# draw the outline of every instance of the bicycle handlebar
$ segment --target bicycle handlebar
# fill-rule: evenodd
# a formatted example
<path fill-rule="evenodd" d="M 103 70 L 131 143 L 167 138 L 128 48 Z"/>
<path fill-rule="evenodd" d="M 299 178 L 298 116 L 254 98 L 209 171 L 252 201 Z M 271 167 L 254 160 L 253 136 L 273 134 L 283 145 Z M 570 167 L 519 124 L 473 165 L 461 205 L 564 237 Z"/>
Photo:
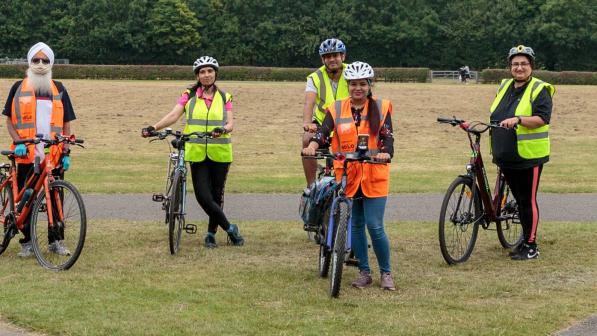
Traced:
<path fill-rule="evenodd" d="M 331 158 L 335 160 L 353 162 L 362 162 L 375 164 L 379 164 L 390 163 L 391 159 L 384 161 L 378 161 L 367 155 L 356 153 L 340 153 L 334 154 L 328 153 L 321 151 L 316 151 L 316 156 L 306 156 L 301 154 L 302 158 L 313 159 L 322 159 Z"/>
<path fill-rule="evenodd" d="M 159 140 L 163 140 L 170 136 L 176 137 L 178 139 L 182 139 L 187 140 L 193 136 L 200 138 L 212 138 L 214 131 L 208 132 L 193 132 L 186 134 L 179 131 L 174 131 L 173 132 L 171 128 L 167 128 L 162 131 L 153 131 L 146 137 L 157 137 L 157 139 L 153 139 L 150 141 Z"/>
<path fill-rule="evenodd" d="M 67 136 L 60 135 L 56 134 L 55 139 L 45 139 L 42 134 L 36 134 L 35 138 L 25 139 L 20 139 L 13 142 L 15 145 L 20 144 L 24 144 L 28 145 L 33 144 L 39 144 L 41 141 L 47 145 L 56 145 L 60 143 L 64 143 L 76 145 L 83 147 L 84 139 L 77 139 L 74 134 Z"/>
<path fill-rule="evenodd" d="M 464 120 L 453 117 L 452 118 L 438 117 L 437 120 L 440 123 L 444 123 L 449 124 L 453 126 L 458 126 L 465 131 L 471 133 L 481 134 L 492 128 L 497 128 L 508 129 L 495 122 L 486 123 L 478 121 L 474 121 L 469 123 Z M 483 127 L 480 129 L 475 128 L 479 125 Z"/>

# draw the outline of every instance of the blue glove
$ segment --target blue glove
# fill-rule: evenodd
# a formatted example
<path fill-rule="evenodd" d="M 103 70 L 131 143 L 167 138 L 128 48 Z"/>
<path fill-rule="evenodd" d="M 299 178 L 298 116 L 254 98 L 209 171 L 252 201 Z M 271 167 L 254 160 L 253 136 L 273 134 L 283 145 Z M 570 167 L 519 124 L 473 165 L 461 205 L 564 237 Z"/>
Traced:
<path fill-rule="evenodd" d="M 67 171 L 69 169 L 71 160 L 70 161 L 70 156 L 64 156 L 62 160 L 62 166 L 64 171 Z"/>
<path fill-rule="evenodd" d="M 15 155 L 20 157 L 27 156 L 27 148 L 25 144 L 17 144 L 14 151 Z"/>

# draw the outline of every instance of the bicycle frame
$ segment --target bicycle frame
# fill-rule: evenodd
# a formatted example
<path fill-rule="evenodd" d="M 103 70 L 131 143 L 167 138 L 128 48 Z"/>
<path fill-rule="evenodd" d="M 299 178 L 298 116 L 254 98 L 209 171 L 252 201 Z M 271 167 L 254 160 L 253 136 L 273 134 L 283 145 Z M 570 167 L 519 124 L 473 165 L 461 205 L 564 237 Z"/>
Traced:
<path fill-rule="evenodd" d="M 46 198 L 46 203 L 48 214 L 48 221 L 51 228 L 54 224 L 53 208 L 51 200 L 52 200 L 49 189 L 49 184 L 54 181 L 54 177 L 51 172 L 54 168 L 47 155 L 42 162 L 34 164 L 34 173 L 27 180 L 24 187 L 19 191 L 17 180 L 15 160 L 14 156 L 10 156 L 12 164 L 9 170 L 9 175 L 0 186 L 0 191 L 10 182 L 12 189 L 13 203 L 10 210 L 15 216 L 17 229 L 23 230 L 25 221 L 31 209 L 33 202 L 43 186 Z M 19 213 L 17 206 L 22 199 L 27 189 L 32 189 L 33 192 Z M 61 202 L 56 202 L 58 207 L 57 212 L 62 221 L 63 217 L 61 206 Z"/>
<path fill-rule="evenodd" d="M 176 172 L 179 171 L 182 177 L 182 202 L 180 210 L 179 215 L 186 215 L 186 204 L 187 192 L 186 194 L 187 186 L 187 177 L 186 179 L 187 173 L 186 163 L 184 160 L 185 155 L 184 142 L 182 141 L 177 141 L 177 145 L 178 155 L 174 169 L 171 173 L 169 177 L 172 180 Z"/>
<path fill-rule="evenodd" d="M 483 216 L 487 224 L 497 220 L 498 215 L 497 213 L 502 201 L 500 196 L 502 193 L 505 186 L 505 180 L 500 168 L 498 166 L 493 196 L 491 196 L 491 192 L 484 163 L 480 149 L 480 143 L 481 133 L 474 133 L 475 139 L 473 140 L 470 132 L 467 132 L 472 153 L 470 161 L 467 167 L 467 174 L 476 184 L 484 207 Z M 473 193 L 477 193 L 477 188 L 473 189 Z"/>

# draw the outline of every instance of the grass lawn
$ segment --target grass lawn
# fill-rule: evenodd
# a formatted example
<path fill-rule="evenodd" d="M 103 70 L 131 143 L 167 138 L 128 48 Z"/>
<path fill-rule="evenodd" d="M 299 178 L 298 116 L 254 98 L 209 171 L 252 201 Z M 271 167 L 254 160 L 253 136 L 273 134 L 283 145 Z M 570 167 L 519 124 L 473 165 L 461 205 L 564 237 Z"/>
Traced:
<path fill-rule="evenodd" d="M 13 242 L 1 258 L 0 271 L 3 287 L 0 293 L 0 315 L 13 324 L 53 335 L 209 335 L 233 334 L 254 335 L 354 335 L 373 334 L 418 335 L 541 335 L 557 331 L 597 311 L 597 260 L 592 252 L 597 249 L 596 223 L 549 222 L 540 224 L 541 259 L 528 262 L 511 262 L 499 245 L 495 232 L 481 230 L 475 251 L 467 264 L 448 267 L 440 256 L 435 222 L 386 223 L 392 249 L 392 263 L 399 289 L 395 292 L 384 292 L 378 288 L 379 279 L 375 276 L 373 289 L 357 290 L 348 286 L 357 273 L 352 267 L 346 271 L 339 300 L 327 297 L 328 281 L 317 277 L 316 249 L 296 222 L 248 222 L 240 223 L 248 244 L 241 248 L 226 246 L 223 233 L 218 233 L 219 249 L 207 250 L 199 243 L 202 237 L 185 235 L 182 250 L 176 257 L 168 254 L 166 227 L 156 222 L 119 222 L 93 219 L 90 224 L 87 241 L 82 257 L 70 271 L 56 273 L 44 270 L 33 260 L 17 260 L 18 243 Z"/>

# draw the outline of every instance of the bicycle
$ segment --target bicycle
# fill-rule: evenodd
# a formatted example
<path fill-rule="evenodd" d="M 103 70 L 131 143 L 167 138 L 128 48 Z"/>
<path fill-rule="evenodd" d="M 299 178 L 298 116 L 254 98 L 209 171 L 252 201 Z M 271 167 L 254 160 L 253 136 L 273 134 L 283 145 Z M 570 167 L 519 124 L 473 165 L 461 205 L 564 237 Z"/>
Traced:
<path fill-rule="evenodd" d="M 39 264 L 45 268 L 53 270 L 66 270 L 72 267 L 78 259 L 83 249 L 86 233 L 86 213 L 84 203 L 81 195 L 74 185 L 53 175 L 53 171 L 61 169 L 61 163 L 55 166 L 47 154 L 43 161 L 36 157 L 33 167 L 33 174 L 28 177 L 23 188 L 19 191 L 17 180 L 16 156 L 13 150 L 4 150 L 0 153 L 8 157 L 11 163 L 0 165 L 0 220 L 4 228 L 0 254 L 6 250 L 12 238 L 25 228 L 25 224 L 30 214 L 30 232 L 33 251 Z M 52 152 L 52 149 L 62 143 L 83 147 L 83 139 L 76 139 L 74 135 L 66 137 L 57 135 L 55 139 L 44 139 L 42 135 L 38 135 L 34 138 L 15 141 L 15 144 L 35 145 L 41 143 Z M 59 254 L 56 244 L 64 244 L 63 254 Z M 62 162 L 63 152 L 59 158 L 58 162 Z"/>
<path fill-rule="evenodd" d="M 513 248 L 522 242 L 523 238 L 519 217 L 518 207 L 510 192 L 504 176 L 498 166 L 493 196 L 492 197 L 480 149 L 481 134 L 491 129 L 502 127 L 494 123 L 487 124 L 479 122 L 469 125 L 463 120 L 455 118 L 443 118 L 439 117 L 437 122 L 458 126 L 467 133 L 471 150 L 471 158 L 466 167 L 466 174 L 460 175 L 452 182 L 448 188 L 442 203 L 439 220 L 439 240 L 441 253 L 445 261 L 451 265 L 467 261 L 472 253 L 476 242 L 479 226 L 488 231 L 490 224 L 495 221 L 499 243 L 505 248 Z"/>
<path fill-rule="evenodd" d="M 333 158 L 331 155 L 326 156 L 327 150 L 318 150 L 316 156 L 312 157 L 304 157 L 314 159 L 322 159 L 326 160 L 325 165 L 318 165 L 318 174 L 315 183 L 302 194 L 299 209 L 299 216 L 303 219 L 304 225 L 304 229 L 312 240 L 319 245 L 318 272 L 320 277 L 326 278 L 329 271 L 330 259 L 330 255 L 329 251 L 326 247 L 325 236 L 326 238 L 329 219 L 329 213 L 334 191 L 338 186 L 334 177 Z"/>
<path fill-rule="evenodd" d="M 184 134 L 179 131 L 173 132 L 171 128 L 167 128 L 163 131 L 154 131 L 150 133 L 148 137 L 157 137 L 149 141 L 165 140 L 168 136 L 173 138 L 169 146 L 170 152 L 168 162 L 168 168 L 166 179 L 165 194 L 152 194 L 152 200 L 156 202 L 162 203 L 162 208 L 165 212 L 165 222 L 168 228 L 169 251 L 173 255 L 179 252 L 183 229 L 188 234 L 195 234 L 197 230 L 196 224 L 190 224 L 185 222 L 186 211 L 187 171 L 186 163 L 184 159 L 185 155 L 185 143 L 197 138 L 212 138 L 212 132 L 195 132 Z"/>
<path fill-rule="evenodd" d="M 332 191 L 331 205 L 328 212 L 329 216 L 327 227 L 325 231 L 325 239 L 320 244 L 320 266 L 323 258 L 329 258 L 330 275 L 330 282 L 329 293 L 331 297 L 338 297 L 340 292 L 342 276 L 344 264 L 348 264 L 356 266 L 353 261 L 348 260 L 352 250 L 351 243 L 351 232 L 352 198 L 348 197 L 345 192 L 348 178 L 347 169 L 348 162 L 363 162 L 375 164 L 386 164 L 390 161 L 385 162 L 375 161 L 365 153 L 368 151 L 367 145 L 367 141 L 363 142 L 359 141 L 358 152 L 354 153 L 348 153 L 328 154 L 320 153 L 310 158 L 319 159 L 329 158 L 343 162 L 343 171 L 340 182 Z M 365 143 L 364 148 L 361 143 Z"/>

